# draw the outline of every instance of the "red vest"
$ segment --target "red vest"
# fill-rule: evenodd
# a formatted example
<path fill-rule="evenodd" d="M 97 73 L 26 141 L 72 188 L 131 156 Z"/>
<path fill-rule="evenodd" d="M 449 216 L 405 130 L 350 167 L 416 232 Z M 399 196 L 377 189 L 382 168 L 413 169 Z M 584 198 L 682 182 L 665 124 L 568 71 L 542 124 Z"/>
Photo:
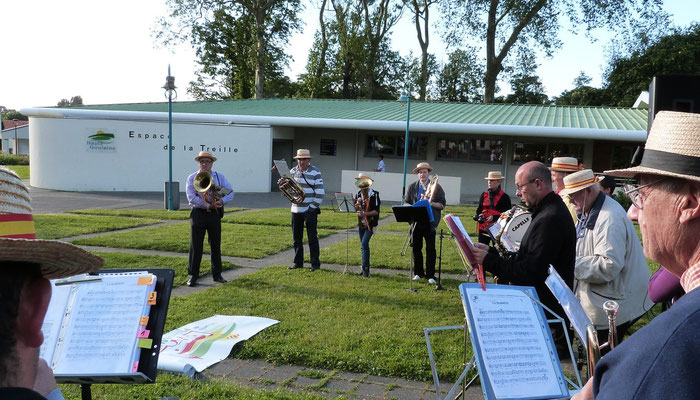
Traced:
<path fill-rule="evenodd" d="M 502 189 L 499 189 L 499 192 L 494 196 L 493 201 L 494 207 L 491 207 L 490 203 L 490 199 L 488 190 L 484 192 L 484 197 L 482 205 L 482 214 L 485 219 L 491 216 L 497 217 L 502 213 L 495 208 L 504 193 Z M 495 223 L 496 218 L 491 222 L 477 223 L 477 227 L 478 231 L 486 231 L 488 227 Z"/>

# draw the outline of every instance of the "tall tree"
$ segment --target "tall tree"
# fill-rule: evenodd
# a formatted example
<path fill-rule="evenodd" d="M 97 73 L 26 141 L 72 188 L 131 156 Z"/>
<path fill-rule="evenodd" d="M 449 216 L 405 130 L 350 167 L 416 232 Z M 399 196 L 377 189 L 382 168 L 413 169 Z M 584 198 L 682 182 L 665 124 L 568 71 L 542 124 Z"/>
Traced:
<path fill-rule="evenodd" d="M 485 37 L 486 69 L 484 80 L 484 102 L 493 102 L 498 78 L 505 67 L 506 58 L 514 48 L 540 48 L 548 57 L 561 46 L 558 36 L 559 29 L 567 17 L 572 27 L 585 26 L 588 35 L 593 28 L 606 28 L 623 35 L 639 31 L 638 27 L 652 20 L 660 27 L 666 26 L 668 16 L 661 8 L 661 1 L 635 0 L 443 0 L 442 5 L 443 20 L 448 24 L 448 43 L 459 43 L 464 36 Z M 635 40 L 634 36 L 627 36 L 627 40 Z"/>
<path fill-rule="evenodd" d="M 419 86 L 419 99 L 423 101 L 426 99 L 427 88 L 429 79 L 428 53 L 429 41 L 429 10 L 431 5 L 435 4 L 439 0 L 424 0 L 419 2 L 418 0 L 404 0 L 408 5 L 414 16 L 415 25 L 417 36 L 421 50 L 421 74 L 418 82 Z"/>
<path fill-rule="evenodd" d="M 481 92 L 483 88 L 483 68 L 479 61 L 474 48 L 468 48 L 466 49 L 458 49 L 448 54 L 448 60 L 441 68 L 438 74 L 436 92 L 434 97 L 442 101 L 465 102 L 472 102 L 481 101 Z"/>
<path fill-rule="evenodd" d="M 211 23 L 224 15 L 229 15 L 234 22 L 244 18 L 249 18 L 252 22 L 254 41 L 252 45 L 252 52 L 244 52 L 251 59 L 254 70 L 255 98 L 263 98 L 265 94 L 266 67 L 269 59 L 273 59 L 283 53 L 281 45 L 286 44 L 292 32 L 298 30 L 300 26 L 298 15 L 302 8 L 300 0 L 167 0 L 170 15 L 160 19 L 161 26 L 155 37 L 167 45 L 173 42 L 188 40 L 200 46 L 209 45 L 201 42 L 204 36 L 214 37 L 210 35 L 203 35 L 202 29 L 217 26 Z M 201 40 L 194 37 L 199 36 Z"/>
<path fill-rule="evenodd" d="M 387 35 L 393 26 L 397 23 L 401 16 L 403 8 L 403 3 L 392 0 L 361 0 L 364 20 L 364 31 L 367 49 L 367 56 L 363 69 L 366 85 L 366 98 L 373 99 L 376 83 L 376 69 L 381 45 Z"/>
<path fill-rule="evenodd" d="M 603 89 L 590 87 L 589 84 L 593 80 L 582 71 L 573 81 L 574 88 L 570 90 L 565 90 L 560 96 L 552 98 L 555 105 L 585 106 L 598 106 L 607 105 L 609 101 L 606 91 Z"/>
<path fill-rule="evenodd" d="M 524 104 L 546 104 L 548 101 L 548 96 L 544 93 L 544 89 L 541 81 L 539 77 L 536 73 L 537 65 L 533 51 L 524 50 L 519 53 L 515 69 L 511 77 L 510 84 L 512 93 L 506 96 L 504 100 L 505 103 Z"/>
<path fill-rule="evenodd" d="M 65 99 L 65 98 L 60 100 L 57 104 L 58 107 L 62 107 L 73 106 L 83 105 L 83 101 L 81 96 L 77 95 L 79 96 L 74 96 L 69 100 Z"/>

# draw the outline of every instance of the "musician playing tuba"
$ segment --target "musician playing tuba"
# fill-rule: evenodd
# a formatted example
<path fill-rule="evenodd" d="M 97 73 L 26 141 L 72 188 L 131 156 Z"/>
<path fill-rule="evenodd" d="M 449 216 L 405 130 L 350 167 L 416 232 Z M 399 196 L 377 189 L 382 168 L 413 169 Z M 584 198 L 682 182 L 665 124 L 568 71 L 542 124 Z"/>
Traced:
<path fill-rule="evenodd" d="M 204 237 L 206 233 L 211 249 L 211 265 L 213 281 L 221 283 L 227 282 L 221 275 L 222 266 L 220 245 L 221 241 L 221 221 L 224 204 L 232 200 L 234 195 L 231 185 L 222 174 L 212 170 L 213 164 L 217 159 L 213 154 L 201 150 L 195 159 L 199 166 L 199 170 L 187 177 L 186 193 L 191 210 L 190 216 L 191 220 L 191 228 L 187 286 L 195 286 L 199 276 L 200 263 L 202 258 Z M 221 191 L 229 193 L 220 197 Z"/>
<path fill-rule="evenodd" d="M 435 247 L 436 229 L 440 220 L 441 211 L 445 208 L 446 202 L 444 190 L 437 182 L 437 176 L 430 177 L 429 174 L 432 170 L 431 166 L 426 162 L 420 162 L 412 172 L 416 174 L 419 180 L 409 185 L 404 202 L 408 205 L 412 205 L 418 201 L 425 200 L 429 201 L 434 217 L 434 221 L 428 224 L 416 224 L 412 235 L 414 266 L 414 275 L 413 280 L 418 280 L 422 278 L 426 278 L 430 284 L 436 284 L 435 277 L 436 250 Z M 423 266 L 423 256 L 422 252 L 423 244 L 425 239 L 426 251 L 425 273 Z"/>
<path fill-rule="evenodd" d="M 378 192 L 372 189 L 373 179 L 361 173 L 355 179 L 355 184 L 359 189 L 354 205 L 358 216 L 358 232 L 361 245 L 362 263 L 362 271 L 358 274 L 366 278 L 370 277 L 370 251 L 369 242 L 378 223 L 381 201 Z"/>

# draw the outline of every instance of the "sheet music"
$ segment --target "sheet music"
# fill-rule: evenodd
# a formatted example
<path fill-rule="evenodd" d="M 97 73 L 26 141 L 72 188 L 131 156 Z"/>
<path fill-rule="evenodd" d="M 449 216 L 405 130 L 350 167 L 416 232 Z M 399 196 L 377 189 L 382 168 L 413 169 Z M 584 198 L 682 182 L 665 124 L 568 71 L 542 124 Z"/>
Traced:
<path fill-rule="evenodd" d="M 46 360 L 49 365 L 52 363 L 55 349 L 59 336 L 59 332 L 64 315 L 66 307 L 71 290 L 71 286 L 56 286 L 55 281 L 51 281 L 52 289 L 52 293 L 49 305 L 42 327 L 42 332 L 45 338 L 43 343 L 40 348 L 40 357 Z"/>
<path fill-rule="evenodd" d="M 292 178 L 290 171 L 290 169 L 287 164 L 285 160 L 273 160 L 274 165 L 275 165 L 278 172 L 279 172 L 280 176 L 285 176 L 291 178 Z"/>
<path fill-rule="evenodd" d="M 546 285 L 557 299 L 563 308 L 567 316 L 583 345 L 587 348 L 588 342 L 586 332 L 587 326 L 592 323 L 590 319 L 583 309 L 580 303 L 571 290 L 556 271 L 550 264 L 549 271 L 549 275 L 545 281 Z"/>
<path fill-rule="evenodd" d="M 511 288 L 505 291 L 492 284 L 486 292 L 472 285 L 463 284 L 464 295 L 469 299 L 465 306 L 470 316 L 472 338 L 481 353 L 483 368 L 492 387 L 495 398 L 560 398 L 566 389 L 560 365 L 556 371 L 558 361 L 552 345 L 545 341 L 544 329 L 548 330 L 547 323 L 539 320 L 536 305 L 524 292 Z"/>

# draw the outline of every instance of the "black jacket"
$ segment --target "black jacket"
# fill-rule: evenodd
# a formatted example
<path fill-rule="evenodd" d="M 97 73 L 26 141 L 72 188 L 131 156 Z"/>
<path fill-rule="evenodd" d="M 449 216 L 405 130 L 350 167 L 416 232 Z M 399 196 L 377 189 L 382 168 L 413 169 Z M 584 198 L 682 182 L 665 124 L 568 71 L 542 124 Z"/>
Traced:
<path fill-rule="evenodd" d="M 544 282 L 548 275 L 549 264 L 553 265 L 568 286 L 573 288 L 576 241 L 575 227 L 571 215 L 560 196 L 550 191 L 532 212 L 532 218 L 531 223 L 521 242 L 519 250 L 515 256 L 509 260 L 501 258 L 494 248 L 490 249 L 483 262 L 484 269 L 502 280 L 514 285 L 535 287 L 540 301 L 562 317 L 566 319 L 562 309 Z"/>
<path fill-rule="evenodd" d="M 405 198 L 405 202 L 409 204 L 413 204 L 419 201 L 418 196 L 420 182 L 416 181 L 409 185 L 406 194 Z M 446 203 L 445 192 L 438 182 L 436 187 L 435 194 L 433 197 L 433 202 L 441 203 L 444 209 Z M 435 231 L 440 221 L 441 215 L 441 210 L 433 207 L 432 208 L 434 220 L 430 225 L 430 230 Z"/>

